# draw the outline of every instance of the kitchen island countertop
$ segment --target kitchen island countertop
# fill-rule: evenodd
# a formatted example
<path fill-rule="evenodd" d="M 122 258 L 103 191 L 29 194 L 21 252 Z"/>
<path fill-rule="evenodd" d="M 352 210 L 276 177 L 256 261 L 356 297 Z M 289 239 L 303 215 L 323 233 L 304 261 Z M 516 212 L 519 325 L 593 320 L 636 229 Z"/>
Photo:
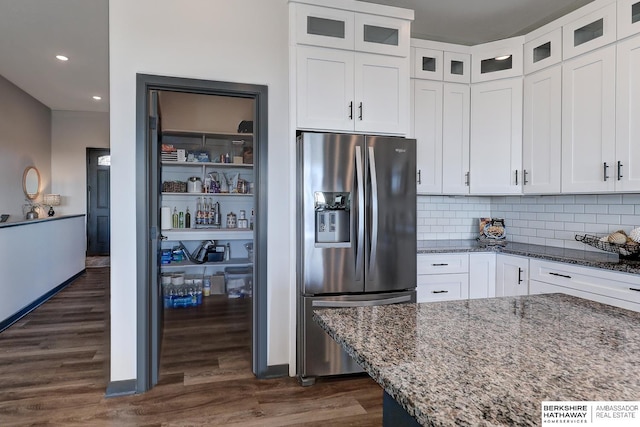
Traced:
<path fill-rule="evenodd" d="M 541 425 L 541 401 L 638 401 L 640 397 L 640 313 L 630 311 L 563 294 L 549 294 L 459 301 L 317 310 L 313 317 L 365 370 L 392 397 L 423 426 L 458 426 Z"/>

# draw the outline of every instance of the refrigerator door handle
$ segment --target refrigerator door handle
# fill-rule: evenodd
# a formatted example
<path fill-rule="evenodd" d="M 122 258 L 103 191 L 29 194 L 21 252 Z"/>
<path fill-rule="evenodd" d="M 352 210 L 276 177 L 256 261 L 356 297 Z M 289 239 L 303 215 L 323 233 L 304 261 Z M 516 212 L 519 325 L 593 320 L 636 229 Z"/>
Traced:
<path fill-rule="evenodd" d="M 363 266 L 364 258 L 363 254 L 365 222 L 364 214 L 365 216 L 364 186 L 363 163 L 361 147 L 356 145 L 355 150 L 355 156 L 356 174 L 355 178 L 357 187 L 356 219 L 357 223 L 356 225 L 357 231 L 356 241 L 354 246 L 356 251 L 355 266 L 356 275 L 355 280 L 359 281 L 363 280 L 363 274 L 364 270 Z"/>
<path fill-rule="evenodd" d="M 371 300 L 357 301 L 334 301 L 320 300 L 312 302 L 312 307 L 333 308 L 365 307 L 374 306 L 388 305 L 411 302 L 411 295 L 400 296 L 391 298 Z"/>
<path fill-rule="evenodd" d="M 370 146 L 368 147 L 369 155 L 369 170 L 371 186 L 370 188 L 371 194 L 371 223 L 368 225 L 371 231 L 371 235 L 369 240 L 370 244 L 369 263 L 369 277 L 373 279 L 374 269 L 376 263 L 378 236 L 378 217 L 379 213 L 378 208 L 378 195 L 377 174 L 376 169 L 374 147 Z"/>

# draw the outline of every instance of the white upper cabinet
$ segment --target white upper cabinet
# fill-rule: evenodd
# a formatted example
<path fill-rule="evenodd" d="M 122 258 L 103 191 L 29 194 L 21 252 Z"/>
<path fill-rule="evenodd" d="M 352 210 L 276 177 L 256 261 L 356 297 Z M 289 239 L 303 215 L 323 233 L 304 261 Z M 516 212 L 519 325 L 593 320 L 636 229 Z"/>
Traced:
<path fill-rule="evenodd" d="M 474 83 L 506 78 L 523 76 L 523 37 L 516 37 L 508 39 L 472 47 L 472 66 L 471 81 Z"/>
<path fill-rule="evenodd" d="M 470 83 L 471 77 L 471 55 L 466 53 L 461 53 L 444 51 L 444 61 L 443 78 L 445 82 L 464 83 Z"/>
<path fill-rule="evenodd" d="M 361 132 L 405 134 L 407 130 L 409 119 L 409 89 L 410 83 L 408 58 L 403 58 L 361 53 L 355 53 L 355 75 L 354 130 Z"/>
<path fill-rule="evenodd" d="M 613 191 L 615 186 L 615 150 L 616 102 L 615 98 L 616 84 L 616 46 L 609 46 L 563 63 L 562 108 L 562 192 L 588 193 Z"/>
<path fill-rule="evenodd" d="M 590 13 L 575 20 L 568 24 L 563 26 L 563 59 L 569 59 L 611 43 L 616 41 L 616 3 L 614 2 L 600 9 Z"/>
<path fill-rule="evenodd" d="M 296 18 L 296 43 L 341 49 L 405 57 L 409 56 L 409 40 L 410 22 L 406 20 L 390 17 L 306 4 L 295 4 Z"/>
<path fill-rule="evenodd" d="M 500 80 L 472 85 L 471 96 L 470 188 L 471 194 L 521 194 L 522 176 L 521 172 L 522 150 L 522 120 L 523 96 L 522 77 Z"/>
<path fill-rule="evenodd" d="M 410 52 L 409 39 L 410 41 L 410 22 L 405 20 L 375 15 L 355 13 L 355 51 L 375 53 L 395 56 L 408 57 Z"/>
<path fill-rule="evenodd" d="M 617 191 L 640 191 L 640 35 L 620 42 L 617 47 L 617 75 L 616 82 L 617 86 L 616 109 L 616 149 L 615 182 Z"/>
<path fill-rule="evenodd" d="M 443 147 L 442 136 L 443 112 L 443 82 L 420 80 L 413 80 L 413 113 L 412 118 L 413 136 L 417 142 L 416 146 L 417 156 L 416 162 L 417 170 L 417 194 L 440 194 L 442 190 L 442 172 L 443 166 L 442 151 Z"/>
<path fill-rule="evenodd" d="M 296 51 L 297 57 L 296 87 L 297 93 L 297 127 L 302 128 L 337 130 L 344 129 L 354 129 L 354 72 L 355 60 L 353 52 L 341 50 L 307 46 L 298 46 Z"/>
<path fill-rule="evenodd" d="M 460 194 L 469 194 L 469 165 L 470 143 L 470 85 L 453 83 L 443 83 L 443 114 L 442 137 L 442 193 L 451 195 Z"/>
<path fill-rule="evenodd" d="M 640 32 L 640 0 L 618 0 L 617 5 L 617 38 L 622 39 Z"/>
<path fill-rule="evenodd" d="M 296 34 L 296 40 L 298 44 L 305 44 L 350 50 L 353 50 L 355 45 L 355 16 L 353 12 L 342 10 L 305 4 L 295 4 L 295 10 L 297 15 L 295 20 Z"/>
<path fill-rule="evenodd" d="M 524 70 L 525 74 L 529 74 L 550 66 L 560 63 L 562 59 L 562 28 L 557 29 L 524 44 Z"/>
<path fill-rule="evenodd" d="M 523 152 L 523 192 L 532 194 L 559 193 L 561 189 L 561 176 L 562 96 L 562 71 L 561 64 L 551 67 L 526 76 L 524 80 Z"/>
<path fill-rule="evenodd" d="M 409 115 L 409 94 L 408 59 L 309 46 L 298 46 L 296 50 L 297 60 L 296 78 L 297 104 L 296 127 L 301 128 L 341 131 L 350 131 L 401 134 L 406 133 Z"/>
<path fill-rule="evenodd" d="M 412 76 L 419 79 L 442 80 L 443 76 L 444 62 L 443 63 L 444 51 L 439 50 L 420 48 L 412 48 L 413 65 Z"/>

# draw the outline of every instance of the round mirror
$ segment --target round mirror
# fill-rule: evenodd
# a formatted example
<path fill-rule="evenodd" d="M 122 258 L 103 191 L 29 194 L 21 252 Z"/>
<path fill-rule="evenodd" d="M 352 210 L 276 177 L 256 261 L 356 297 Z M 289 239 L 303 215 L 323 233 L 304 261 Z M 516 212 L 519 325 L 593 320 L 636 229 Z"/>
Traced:
<path fill-rule="evenodd" d="M 37 198 L 39 193 L 40 183 L 40 176 L 38 170 L 34 167 L 30 166 L 25 169 L 23 176 L 23 190 L 25 194 L 28 199 L 33 200 Z"/>

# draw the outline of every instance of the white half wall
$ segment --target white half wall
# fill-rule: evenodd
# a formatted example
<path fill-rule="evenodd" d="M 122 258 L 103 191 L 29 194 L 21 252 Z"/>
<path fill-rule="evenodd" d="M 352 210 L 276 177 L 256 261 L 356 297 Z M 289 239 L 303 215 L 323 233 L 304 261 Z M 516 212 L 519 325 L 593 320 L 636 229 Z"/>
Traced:
<path fill-rule="evenodd" d="M 74 214 L 86 214 L 86 148 L 109 148 L 109 113 L 99 112 L 87 112 L 61 111 L 53 110 L 52 115 L 52 138 L 51 171 L 53 179 L 51 193 L 61 194 L 61 205 L 55 208 L 56 213 L 61 215 Z"/>
<path fill-rule="evenodd" d="M 41 179 L 40 196 L 37 201 L 42 201 L 42 194 L 50 192 L 51 176 L 51 113 L 50 109 L 0 75 L 0 213 L 6 213 L 11 215 L 10 220 L 23 220 L 23 211 L 22 206 L 26 203 L 22 185 L 22 181 L 24 169 L 29 166 L 35 166 L 39 171 Z M 40 215 L 46 214 L 41 210 Z"/>
<path fill-rule="evenodd" d="M 187 0 L 178 2 L 173 0 L 109 0 L 110 48 L 110 143 L 112 159 L 111 188 L 112 205 L 111 234 L 111 381 L 131 380 L 136 376 L 136 261 L 130 250 L 136 246 L 136 224 L 135 191 L 125 191 L 135 180 L 136 104 L 136 74 L 140 73 L 264 85 L 268 86 L 268 143 L 269 171 L 267 184 L 269 193 L 268 216 L 268 365 L 290 364 L 289 349 L 295 337 L 290 337 L 289 324 L 296 319 L 289 309 L 296 288 L 289 278 L 296 262 L 288 257 L 293 243 L 289 224 L 296 219 L 290 215 L 288 191 L 291 167 L 289 152 L 294 149 L 294 142 L 289 140 L 288 103 L 288 13 L 287 0 Z"/>

